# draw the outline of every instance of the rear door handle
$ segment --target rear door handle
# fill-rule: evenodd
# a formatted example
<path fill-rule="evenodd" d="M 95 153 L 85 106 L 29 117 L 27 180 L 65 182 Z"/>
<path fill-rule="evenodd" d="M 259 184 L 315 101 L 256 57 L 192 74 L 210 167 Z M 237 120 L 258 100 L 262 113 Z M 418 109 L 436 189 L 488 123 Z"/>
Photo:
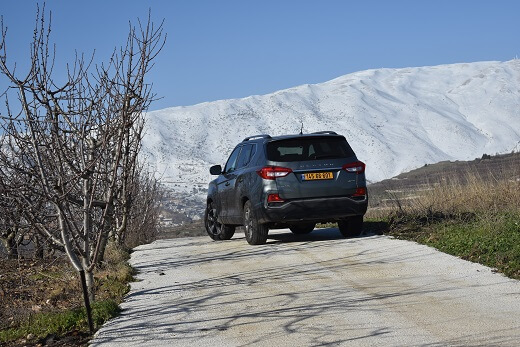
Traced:
<path fill-rule="evenodd" d="M 229 186 L 230 184 L 231 183 L 227 182 L 226 181 L 225 186 Z"/>

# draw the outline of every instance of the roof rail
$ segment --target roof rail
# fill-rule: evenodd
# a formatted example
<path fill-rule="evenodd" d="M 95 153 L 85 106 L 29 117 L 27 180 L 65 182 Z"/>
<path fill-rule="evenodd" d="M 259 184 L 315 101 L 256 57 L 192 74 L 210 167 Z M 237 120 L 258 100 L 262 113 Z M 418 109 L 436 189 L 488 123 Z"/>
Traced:
<path fill-rule="evenodd" d="M 259 134 L 261 135 L 256 135 L 250 136 L 245 138 L 242 142 L 248 141 L 253 139 L 262 138 L 267 139 L 271 138 L 271 136 L 267 134 Z"/>
<path fill-rule="evenodd" d="M 311 134 L 326 134 L 337 135 L 337 133 L 333 131 L 320 131 L 318 132 L 314 132 Z"/>

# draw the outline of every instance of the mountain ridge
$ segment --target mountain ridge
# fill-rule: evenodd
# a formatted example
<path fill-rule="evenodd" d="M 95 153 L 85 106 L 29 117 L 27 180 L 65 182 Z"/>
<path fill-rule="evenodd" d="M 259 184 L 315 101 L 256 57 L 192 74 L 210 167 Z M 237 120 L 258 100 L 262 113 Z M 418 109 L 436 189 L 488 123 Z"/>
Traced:
<path fill-rule="evenodd" d="M 147 113 L 147 131 L 143 140 L 143 155 L 149 164 L 157 170 L 162 180 L 179 190 L 202 196 L 205 187 L 211 178 L 208 171 L 209 166 L 224 163 L 233 147 L 247 136 L 265 133 L 277 135 L 299 132 L 302 125 L 305 133 L 324 130 L 333 130 L 345 136 L 360 159 L 367 162 L 367 179 L 376 182 L 427 164 L 448 160 L 469 160 L 487 153 L 503 153 L 520 148 L 520 59 L 504 62 L 481 62 L 398 69 L 373 69 L 348 74 L 323 83 L 302 85 L 268 94 L 203 103 L 191 106 L 179 106 Z"/>

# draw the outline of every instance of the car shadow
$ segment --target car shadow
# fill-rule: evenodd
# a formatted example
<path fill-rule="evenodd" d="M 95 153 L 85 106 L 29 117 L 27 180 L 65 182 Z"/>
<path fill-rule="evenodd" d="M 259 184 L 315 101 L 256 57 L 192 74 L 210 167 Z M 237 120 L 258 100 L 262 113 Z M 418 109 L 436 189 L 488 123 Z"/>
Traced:
<path fill-rule="evenodd" d="M 279 231 L 275 229 L 271 231 L 268 236 L 268 240 L 275 240 L 267 243 L 284 243 L 308 241 L 324 241 L 340 239 L 346 238 L 342 235 L 337 227 L 331 227 L 329 228 L 318 228 L 308 234 L 294 234 L 286 229 L 282 229 Z M 361 235 L 353 238 L 359 238 L 368 237 L 376 235 L 381 235 L 388 230 L 388 223 L 384 222 L 364 222 L 363 228 L 364 230 Z"/>

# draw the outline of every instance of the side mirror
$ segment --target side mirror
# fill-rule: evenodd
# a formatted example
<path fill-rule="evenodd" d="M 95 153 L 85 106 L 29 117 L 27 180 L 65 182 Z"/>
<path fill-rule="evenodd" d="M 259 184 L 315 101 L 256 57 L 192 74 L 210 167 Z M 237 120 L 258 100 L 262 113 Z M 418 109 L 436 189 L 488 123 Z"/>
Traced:
<path fill-rule="evenodd" d="M 210 168 L 210 174 L 213 175 L 220 175 L 222 173 L 222 169 L 221 165 L 215 165 L 211 167 Z"/>

